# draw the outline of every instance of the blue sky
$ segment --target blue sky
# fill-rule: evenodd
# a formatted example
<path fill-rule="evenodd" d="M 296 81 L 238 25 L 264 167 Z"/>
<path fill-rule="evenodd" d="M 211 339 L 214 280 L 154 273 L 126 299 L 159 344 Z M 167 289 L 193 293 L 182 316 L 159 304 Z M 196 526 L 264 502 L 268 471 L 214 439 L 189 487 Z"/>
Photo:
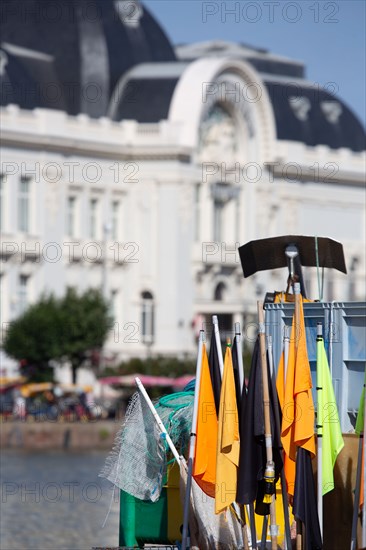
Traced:
<path fill-rule="evenodd" d="M 366 46 L 365 32 L 366 4 L 364 0 L 321 1 L 303 0 L 294 2 L 282 0 L 227 1 L 177 0 L 143 0 L 145 4 L 160 23 L 174 44 L 218 39 L 245 43 L 267 49 L 275 53 L 305 62 L 307 78 L 323 87 L 335 82 L 337 93 L 365 124 L 366 120 L 365 98 L 366 90 L 366 60 L 365 56 Z"/>

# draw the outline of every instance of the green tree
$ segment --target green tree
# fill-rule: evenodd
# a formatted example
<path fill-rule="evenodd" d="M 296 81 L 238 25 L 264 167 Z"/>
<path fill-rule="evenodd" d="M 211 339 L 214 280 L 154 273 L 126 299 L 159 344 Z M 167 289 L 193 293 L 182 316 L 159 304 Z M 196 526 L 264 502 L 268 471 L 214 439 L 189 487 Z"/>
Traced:
<path fill-rule="evenodd" d="M 53 370 L 49 365 L 50 359 L 59 358 L 62 354 L 62 340 L 60 336 L 62 333 L 62 317 L 59 302 L 52 296 L 43 296 L 38 303 L 31 306 L 19 317 L 9 325 L 3 344 L 3 348 L 8 355 L 20 361 L 22 366 L 21 370 L 31 381 L 52 381 L 53 377 Z"/>
<path fill-rule="evenodd" d="M 72 367 L 73 377 L 73 383 L 76 383 L 77 370 L 85 361 L 92 350 L 98 349 L 102 348 L 112 325 L 113 319 L 109 313 L 109 308 L 108 304 L 98 290 L 91 289 L 79 296 L 74 289 L 69 289 L 66 294 L 60 305 L 63 322 L 63 351 L 62 358 L 70 361 Z"/>
<path fill-rule="evenodd" d="M 23 365 L 22 371 L 31 379 L 35 381 L 53 380 L 53 370 L 49 364 L 51 360 L 70 361 L 73 375 L 73 382 L 76 382 L 77 370 L 85 361 L 93 350 L 102 349 L 112 322 L 108 305 L 98 290 L 89 290 L 79 296 L 73 289 L 69 289 L 63 299 L 57 299 L 51 295 L 42 297 L 39 302 L 31 306 L 9 326 L 3 345 L 5 352 L 10 356 L 20 361 Z"/>

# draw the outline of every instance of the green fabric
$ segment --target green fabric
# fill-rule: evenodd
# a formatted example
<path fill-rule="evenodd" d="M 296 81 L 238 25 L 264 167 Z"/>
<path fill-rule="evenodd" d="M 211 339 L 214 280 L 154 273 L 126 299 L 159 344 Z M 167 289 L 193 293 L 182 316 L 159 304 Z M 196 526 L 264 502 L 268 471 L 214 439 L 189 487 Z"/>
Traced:
<path fill-rule="evenodd" d="M 344 444 L 340 424 L 336 401 L 326 354 L 323 339 L 317 341 L 317 367 L 318 405 L 317 424 L 319 425 L 318 430 L 318 435 L 322 435 L 322 469 L 323 495 L 334 489 L 334 482 L 333 471 L 336 459 Z"/>
<path fill-rule="evenodd" d="M 145 542 L 165 544 L 170 543 L 167 532 L 168 500 L 166 488 L 163 488 L 159 500 L 155 502 L 139 500 L 125 492 L 121 490 L 120 497 L 120 528 L 119 545 L 129 547 L 142 546 Z"/>
<path fill-rule="evenodd" d="M 137 520 L 135 519 L 136 513 L 136 505 L 135 507 L 136 500 L 133 496 L 122 490 L 120 492 L 120 519 L 119 542 L 119 546 L 133 547 L 137 546 L 136 533 L 135 534 L 136 529 L 135 525 Z"/>
<path fill-rule="evenodd" d="M 365 381 L 361 395 L 360 399 L 358 412 L 356 422 L 355 431 L 359 436 L 362 432 L 363 434 L 364 426 L 364 412 L 365 404 L 364 406 L 365 395 L 366 373 L 366 369 L 365 372 Z"/>

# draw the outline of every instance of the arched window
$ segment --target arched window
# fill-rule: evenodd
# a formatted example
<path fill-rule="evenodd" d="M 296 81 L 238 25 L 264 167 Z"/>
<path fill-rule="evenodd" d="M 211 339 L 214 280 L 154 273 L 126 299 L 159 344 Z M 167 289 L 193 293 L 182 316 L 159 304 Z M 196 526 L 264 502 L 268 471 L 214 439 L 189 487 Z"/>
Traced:
<path fill-rule="evenodd" d="M 153 296 L 150 291 L 145 291 L 141 293 L 142 303 L 142 327 L 141 325 L 142 340 L 144 344 L 151 345 L 154 340 L 154 301 Z"/>
<path fill-rule="evenodd" d="M 215 289 L 214 296 L 214 300 L 217 301 L 223 301 L 224 299 L 224 295 L 226 290 L 226 286 L 223 282 L 219 282 L 221 283 L 218 283 Z"/>

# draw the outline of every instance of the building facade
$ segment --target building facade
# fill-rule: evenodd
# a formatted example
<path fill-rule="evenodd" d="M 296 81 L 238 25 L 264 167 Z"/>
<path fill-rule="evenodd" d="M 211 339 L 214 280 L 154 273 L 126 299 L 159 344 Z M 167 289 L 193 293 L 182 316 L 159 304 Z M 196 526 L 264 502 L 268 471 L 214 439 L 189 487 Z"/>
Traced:
<path fill-rule="evenodd" d="M 1 192 L 1 315 L 3 328 L 46 291 L 61 296 L 69 286 L 81 291 L 99 286 L 110 301 L 115 320 L 106 348 L 107 361 L 152 354 L 187 356 L 195 353 L 197 331 L 217 313 L 223 331 L 230 331 L 237 320 L 249 331 L 258 300 L 269 290 L 282 290 L 286 283 L 286 270 L 260 273 L 244 281 L 237 248 L 250 240 L 286 234 L 328 236 L 343 243 L 348 275 L 325 270 L 324 300 L 365 300 L 365 133 L 359 121 L 333 90 L 307 81 L 303 64 L 242 45 L 219 42 L 185 45 L 174 49 L 152 15 L 137 1 L 132 14 L 125 7 L 132 2 L 102 0 L 70 2 L 59 0 L 56 23 L 50 17 L 53 0 L 17 2 L 6 1 L 1 50 L 2 107 Z M 309 296 L 318 298 L 316 268 L 304 269 Z M 12 364 L 4 356 L 3 369 Z M 94 5 L 93 18 L 87 10 Z"/>

